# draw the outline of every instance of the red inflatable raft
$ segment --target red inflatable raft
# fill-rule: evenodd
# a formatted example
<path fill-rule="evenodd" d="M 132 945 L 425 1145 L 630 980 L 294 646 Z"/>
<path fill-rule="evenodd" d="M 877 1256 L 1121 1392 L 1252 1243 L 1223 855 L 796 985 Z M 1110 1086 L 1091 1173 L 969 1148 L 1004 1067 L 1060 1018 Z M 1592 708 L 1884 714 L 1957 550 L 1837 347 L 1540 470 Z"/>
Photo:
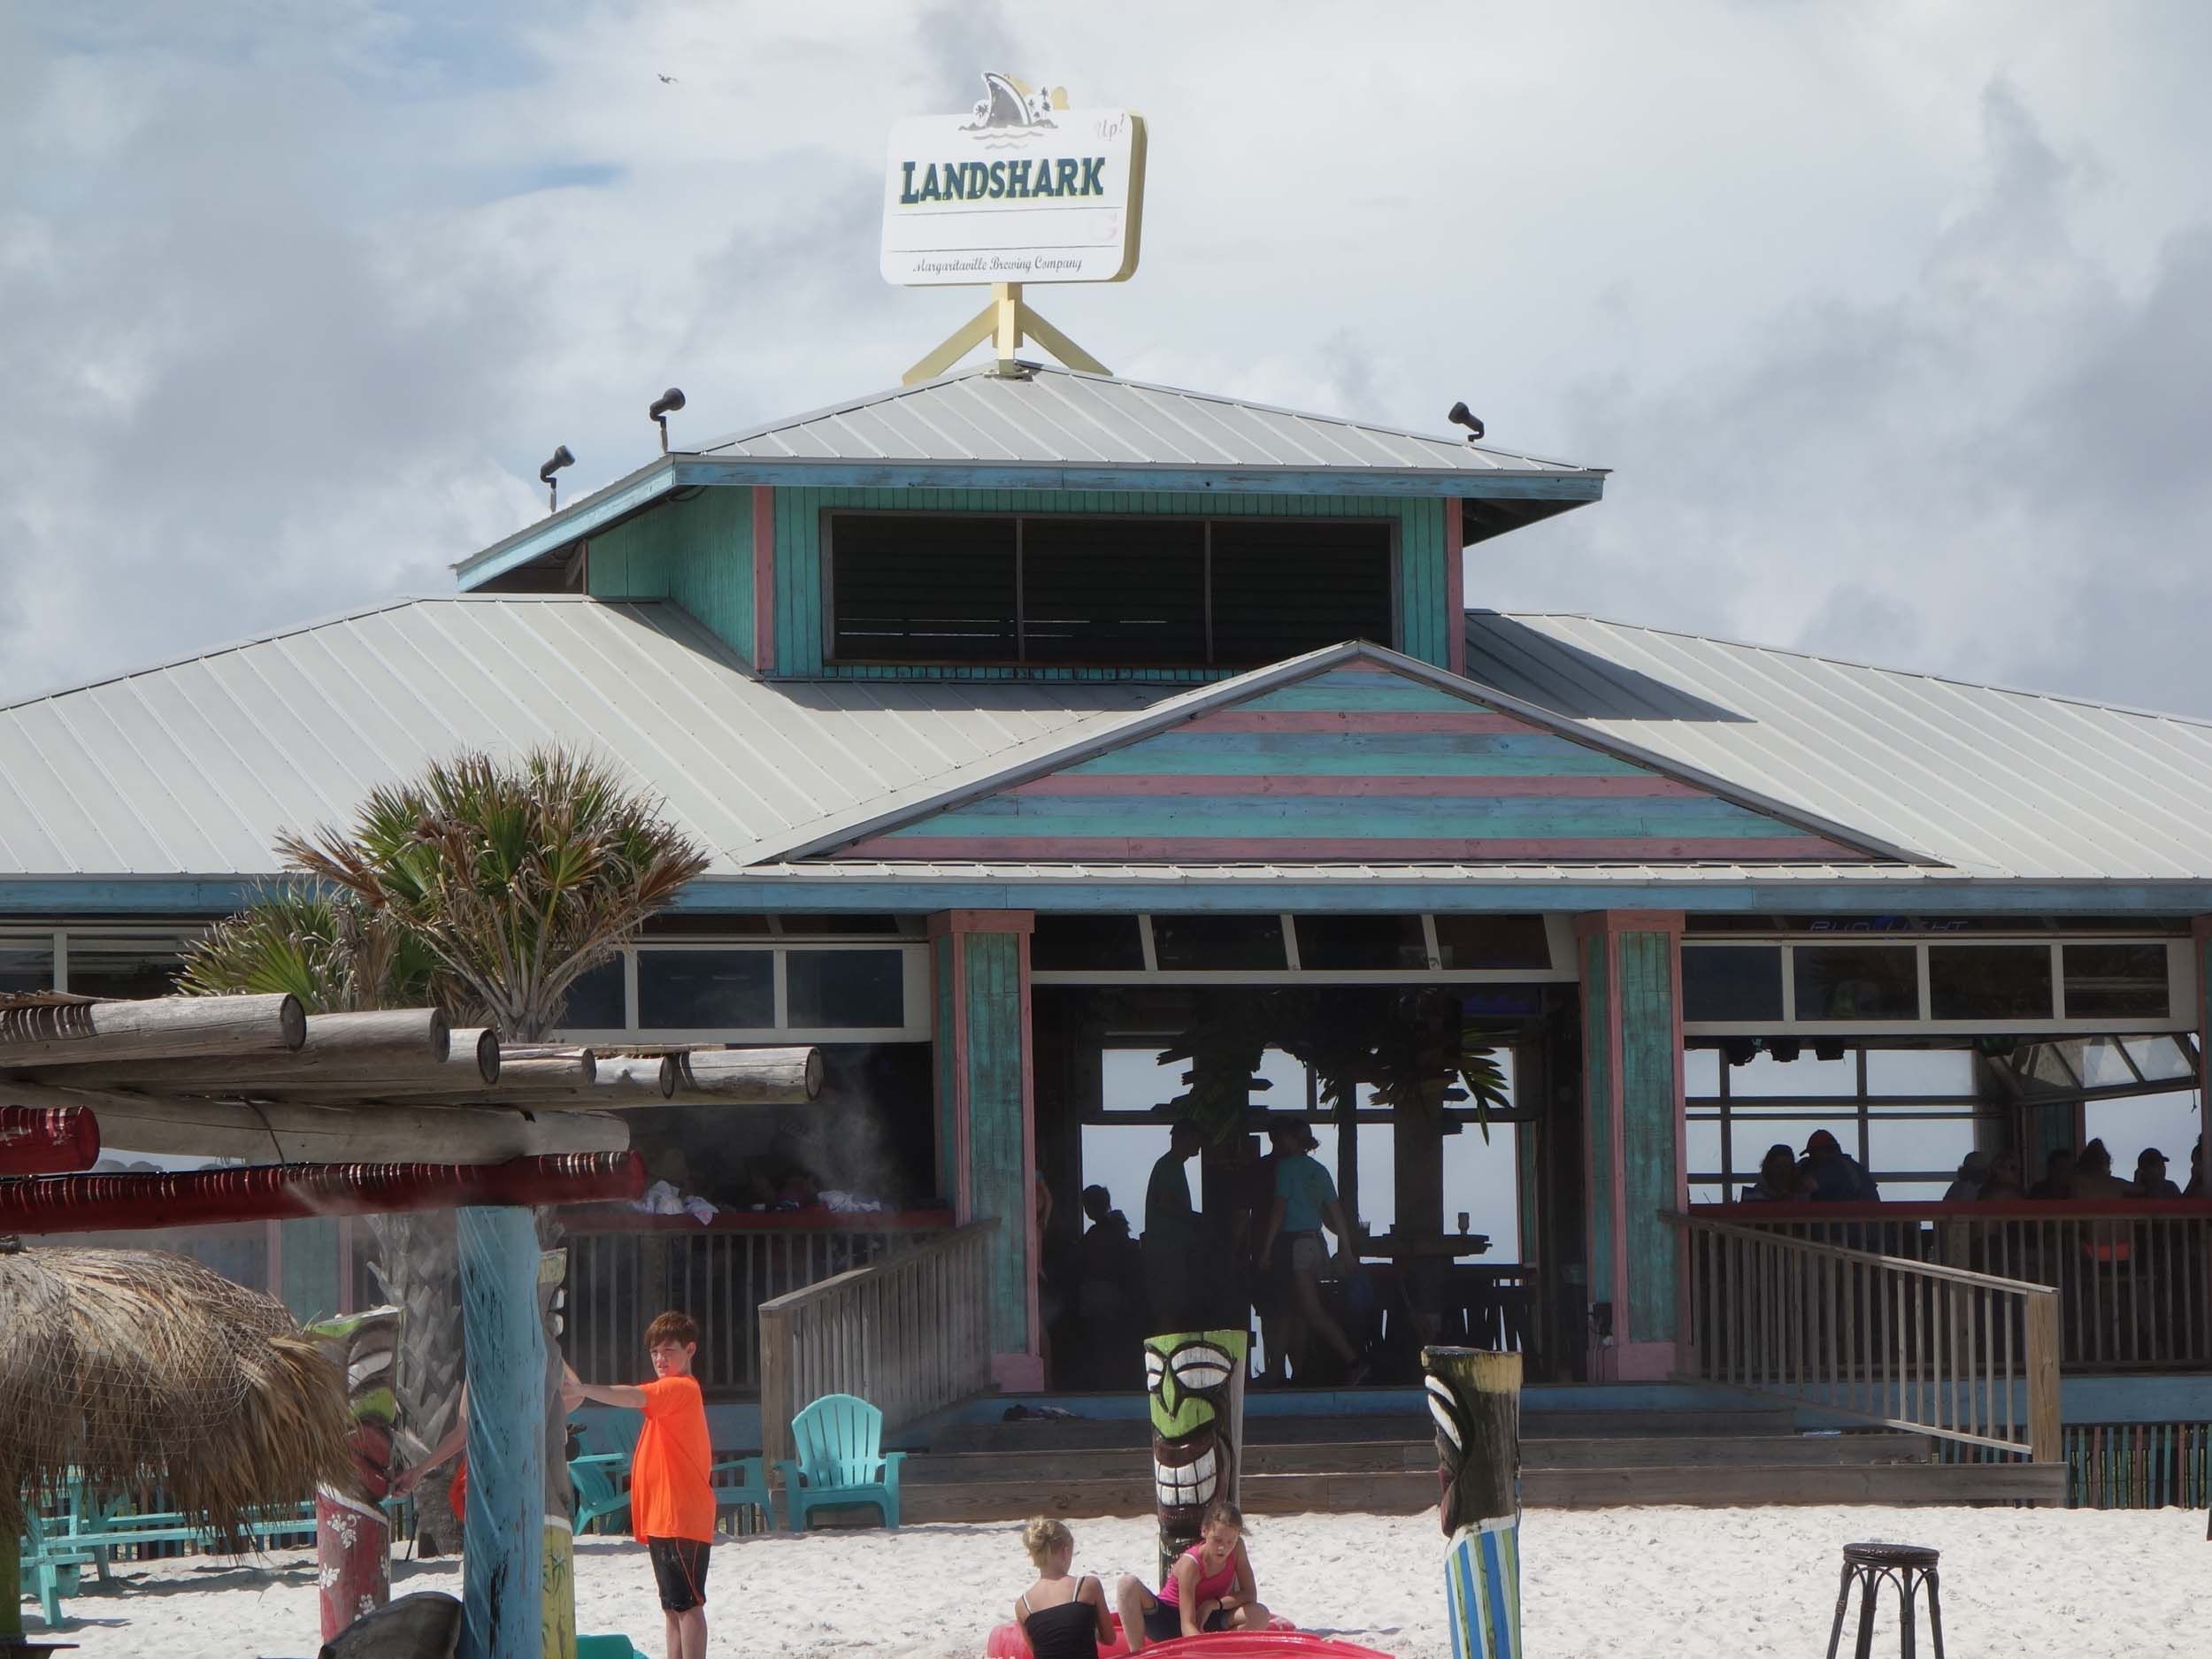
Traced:
<path fill-rule="evenodd" d="M 1164 1659 L 1392 1659 L 1375 1649 L 1300 1632 L 1279 1617 L 1267 1632 L 1225 1632 L 1148 1643 L 1142 1652 L 1160 1655 Z M 1031 1659 L 1030 1649 L 1020 1626 L 1010 1621 L 994 1627 L 986 1643 L 986 1659 Z M 1125 1659 L 1126 1650 L 1118 1643 L 1098 1646 L 1099 1659 Z"/>

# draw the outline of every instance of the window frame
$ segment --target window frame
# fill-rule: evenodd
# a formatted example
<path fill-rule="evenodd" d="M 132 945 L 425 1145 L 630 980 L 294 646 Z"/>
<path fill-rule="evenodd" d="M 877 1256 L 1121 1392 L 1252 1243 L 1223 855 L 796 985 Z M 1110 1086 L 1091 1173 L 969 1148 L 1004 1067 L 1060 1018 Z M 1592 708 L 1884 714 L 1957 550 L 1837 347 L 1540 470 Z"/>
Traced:
<path fill-rule="evenodd" d="M 902 937 L 821 936 L 749 934 L 721 938 L 691 936 L 642 939 L 621 948 L 625 1024 L 618 1027 L 558 1027 L 558 1040 L 580 1045 L 674 1046 L 719 1043 L 752 1044 L 837 1044 L 925 1041 L 932 1040 L 929 944 Z M 757 953 L 772 956 L 773 1025 L 766 1026 L 643 1027 L 640 1023 L 638 984 L 639 951 Z M 803 1027 L 789 1024 L 787 953 L 792 951 L 898 951 L 902 956 L 903 1025 L 897 1026 Z"/>
<path fill-rule="evenodd" d="M 1570 915 L 1563 912 L 1541 912 L 1549 956 L 1548 966 L 1448 970 L 1433 965 L 1420 969 L 1326 969 L 1302 965 L 1294 918 L 1307 912 L 1251 912 L 1276 915 L 1284 935 L 1285 969 L 1160 969 L 1149 911 L 1136 917 L 1146 967 L 1135 970 L 1032 970 L 1032 982 L 1040 985 L 1127 985 L 1411 984 L 1494 984 L 1574 983 L 1581 978 Z M 1419 912 L 1430 964 L 1441 961 L 1432 912 Z"/>
<path fill-rule="evenodd" d="M 1398 515 L 1173 513 L 1011 511 L 825 506 L 819 510 L 817 534 L 821 611 L 819 622 L 821 659 L 826 668 L 869 670 L 902 667 L 1014 671 L 1048 674 L 1079 673 L 1090 670 L 1140 671 L 1164 676 L 1198 672 L 1228 674 L 1247 672 L 1265 663 L 1221 663 L 1217 659 L 1212 561 L 1213 525 L 1221 522 L 1288 523 L 1381 527 L 1385 534 L 1390 640 L 1378 643 L 1402 649 L 1404 634 L 1402 522 Z M 1071 518 L 1152 524 L 1195 522 L 1203 526 L 1202 625 L 1206 646 L 1203 663 L 1132 663 L 1106 660 L 1038 663 L 1027 659 L 1024 611 L 1024 522 L 1031 518 Z M 840 517 L 1010 518 L 1015 526 L 1014 657 L 1002 660 L 949 658 L 884 658 L 841 656 L 837 649 L 835 519 Z"/>

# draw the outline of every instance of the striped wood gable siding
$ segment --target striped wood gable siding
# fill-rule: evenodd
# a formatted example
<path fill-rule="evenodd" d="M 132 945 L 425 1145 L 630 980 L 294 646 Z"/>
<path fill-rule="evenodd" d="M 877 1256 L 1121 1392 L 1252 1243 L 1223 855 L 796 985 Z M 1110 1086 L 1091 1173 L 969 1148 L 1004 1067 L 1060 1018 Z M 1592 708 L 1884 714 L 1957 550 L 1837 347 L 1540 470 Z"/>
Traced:
<path fill-rule="evenodd" d="M 705 489 L 688 500 L 677 499 L 596 534 L 589 541 L 586 562 L 587 589 L 595 597 L 616 599 L 668 599 L 676 602 L 748 661 L 755 659 L 755 577 L 753 560 L 752 491 L 741 488 Z"/>
<path fill-rule="evenodd" d="M 889 859 L 1240 861 L 1864 861 L 1864 853 L 1387 669 L 1346 665 L 874 836 L 837 856 Z"/>
<path fill-rule="evenodd" d="M 1448 614 L 1445 503 L 1443 500 L 1126 491 L 1043 491 L 787 488 L 775 490 L 775 660 L 780 674 L 801 676 L 941 680 L 1136 678 L 1202 682 L 1225 678 L 1241 670 L 1113 670 L 825 664 L 823 518 L 827 509 L 923 511 L 1371 518 L 1397 520 L 1399 638 L 1395 648 L 1421 661 L 1447 668 L 1455 618 Z"/>

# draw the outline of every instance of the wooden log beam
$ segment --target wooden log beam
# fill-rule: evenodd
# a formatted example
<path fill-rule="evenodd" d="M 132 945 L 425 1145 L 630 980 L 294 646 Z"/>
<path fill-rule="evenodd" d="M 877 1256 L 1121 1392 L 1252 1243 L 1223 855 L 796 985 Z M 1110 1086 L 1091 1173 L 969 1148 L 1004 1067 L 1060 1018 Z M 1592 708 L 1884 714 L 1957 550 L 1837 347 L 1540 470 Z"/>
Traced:
<path fill-rule="evenodd" d="M 273 1087 L 296 1081 L 311 1086 L 326 1080 L 398 1071 L 425 1071 L 440 1077 L 454 1048 L 443 1013 L 426 1008 L 307 1016 L 303 1041 L 297 1049 L 185 1058 L 141 1059 L 25 1069 L 16 1074 L 28 1080 L 76 1087 L 153 1087 L 170 1092 L 230 1084 Z M 472 1067 L 480 1064 L 479 1055 L 464 1050 L 463 1059 Z M 494 1076 L 497 1062 L 495 1040 L 491 1043 Z"/>
<path fill-rule="evenodd" d="M 42 1005 L 0 1010 L 0 1068 L 88 1064 L 126 1059 L 171 1058 L 298 1050 L 306 1038 L 306 1019 L 300 1002 L 288 994 L 217 997 L 180 996 L 138 1001 Z"/>
<path fill-rule="evenodd" d="M 454 1164 L 494 1164 L 522 1156 L 626 1150 L 630 1133 L 619 1118 L 586 1111 L 540 1112 L 509 1108 L 238 1102 L 19 1084 L 0 1079 L 0 1099 L 27 1105 L 85 1107 L 94 1111 L 104 1144 L 140 1153 L 315 1163 L 340 1163 L 426 1157 Z"/>
<path fill-rule="evenodd" d="M 11 1176 L 68 1172 L 89 1170 L 99 1159 L 101 1146 L 98 1124 L 93 1113 L 81 1106 L 46 1107 L 0 1107 L 0 1175 Z"/>
<path fill-rule="evenodd" d="M 161 1230 L 187 1226 L 449 1209 L 480 1203 L 526 1206 L 634 1200 L 645 1190 L 645 1166 L 637 1153 L 627 1152 L 529 1157 L 488 1165 L 396 1162 L 270 1165 L 163 1174 L 65 1175 L 31 1178 L 0 1185 L 0 1234 Z"/>
<path fill-rule="evenodd" d="M 745 1049 L 694 1050 L 681 1056 L 682 1072 L 677 1085 L 677 1093 L 707 1096 L 713 1102 L 749 1103 L 802 1103 L 817 1099 L 822 1087 L 824 1070 L 819 1050 L 810 1046 Z"/>

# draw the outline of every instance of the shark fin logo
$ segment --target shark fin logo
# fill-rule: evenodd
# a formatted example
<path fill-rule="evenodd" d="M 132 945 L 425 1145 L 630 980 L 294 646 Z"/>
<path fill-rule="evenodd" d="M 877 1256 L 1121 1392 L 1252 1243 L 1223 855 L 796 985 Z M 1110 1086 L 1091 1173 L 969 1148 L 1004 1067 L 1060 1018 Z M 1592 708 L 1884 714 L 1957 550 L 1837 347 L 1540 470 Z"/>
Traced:
<path fill-rule="evenodd" d="M 1069 108 L 1065 88 L 1033 88 L 1018 79 L 999 72 L 983 71 L 986 96 L 973 105 L 972 123 L 960 130 L 974 133 L 1032 131 L 1054 128 L 1053 112 Z"/>

